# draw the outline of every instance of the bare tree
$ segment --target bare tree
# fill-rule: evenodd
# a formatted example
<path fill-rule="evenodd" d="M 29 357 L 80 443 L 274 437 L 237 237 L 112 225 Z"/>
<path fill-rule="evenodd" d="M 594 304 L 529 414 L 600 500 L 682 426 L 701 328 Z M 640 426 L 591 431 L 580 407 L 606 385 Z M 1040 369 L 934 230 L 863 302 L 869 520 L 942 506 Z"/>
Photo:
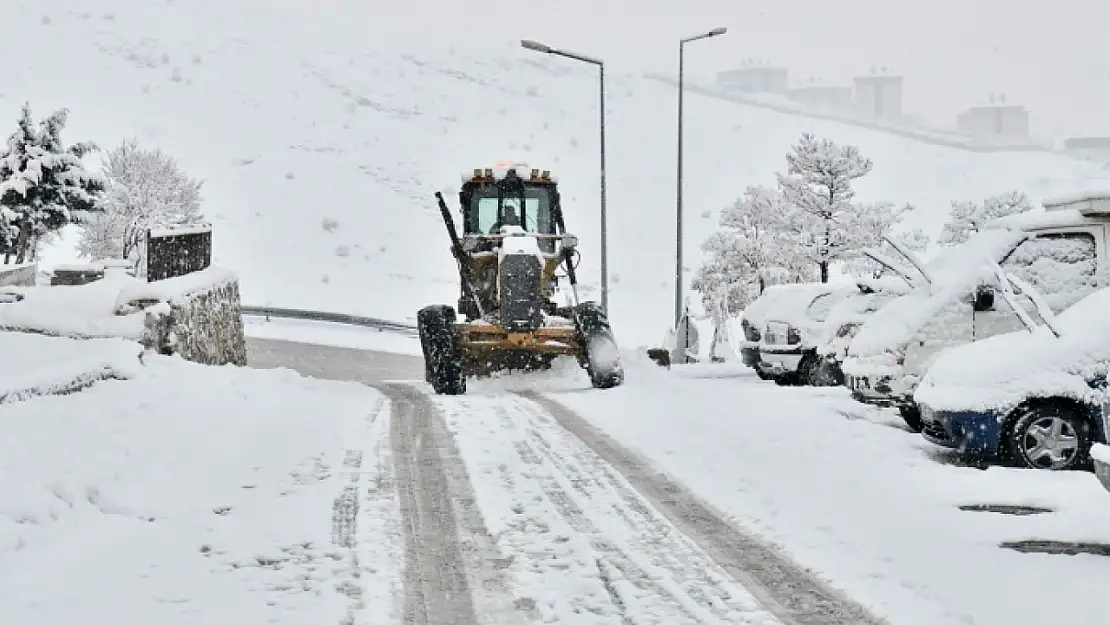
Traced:
<path fill-rule="evenodd" d="M 134 139 L 123 142 L 107 154 L 103 164 L 103 171 L 108 184 L 104 200 L 104 214 L 82 225 L 78 246 L 79 253 L 86 258 L 122 258 L 132 260 L 140 271 L 145 264 L 145 235 L 149 228 L 197 224 L 203 220 L 200 210 L 202 181 L 191 178 L 182 171 L 176 160 L 159 149 L 142 149 Z"/>

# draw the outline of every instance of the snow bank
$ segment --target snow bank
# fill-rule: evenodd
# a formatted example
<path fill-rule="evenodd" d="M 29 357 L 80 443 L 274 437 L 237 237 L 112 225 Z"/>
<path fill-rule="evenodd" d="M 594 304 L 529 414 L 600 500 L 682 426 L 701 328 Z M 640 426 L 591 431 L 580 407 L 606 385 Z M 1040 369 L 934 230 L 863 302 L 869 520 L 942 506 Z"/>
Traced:
<path fill-rule="evenodd" d="M 144 330 L 144 316 L 140 314 L 116 315 L 116 303 L 121 290 L 132 286 L 145 284 L 121 272 L 110 272 L 101 279 L 81 286 L 47 286 L 7 289 L 23 294 L 25 299 L 16 303 L 0 305 L 0 328 L 18 329 L 56 335 L 83 337 L 116 337 L 140 340 Z"/>
<path fill-rule="evenodd" d="M 1080 472 L 1039 472 L 993 467 L 986 471 L 935 462 L 935 446 L 904 430 L 897 415 L 861 406 L 842 388 L 783 388 L 759 382 L 751 372 L 722 377 L 727 367 L 632 370 L 625 385 L 599 393 L 554 392 L 548 395 L 650 460 L 648 471 L 662 472 L 703 498 L 732 523 L 778 546 L 798 563 L 897 625 L 1033 624 L 1039 621 L 1046 596 L 1067 596 L 1068 601 L 1054 603 L 1052 618 L 1061 622 L 1092 622 L 1105 612 L 1105 562 L 1096 558 L 1021 554 L 998 547 L 1002 541 L 1036 539 L 1110 542 L 1110 499 L 1091 475 Z M 958 509 L 967 504 L 1037 505 L 1052 509 L 1050 514 L 1020 518 Z"/>
<path fill-rule="evenodd" d="M 1086 381 L 1105 374 L 1110 357 L 1110 320 L 1106 313 L 1110 304 L 1110 289 L 1101 289 L 1081 300 L 1057 316 L 1056 325 L 1062 335 L 1057 339 L 1047 327 L 1040 326 L 1033 332 L 1020 331 L 995 336 L 944 351 L 932 364 L 915 393 L 915 401 L 939 410 L 992 410 L 1004 415 L 1024 399 L 1032 397 L 1065 397 L 1081 401 L 1089 399 L 1093 392 Z"/>
<path fill-rule="evenodd" d="M 1110 465 L 1110 446 L 1100 443 L 1093 443 L 1090 452 L 1092 459 L 1103 464 Z"/>
<path fill-rule="evenodd" d="M 925 266 L 933 279 L 933 283 L 918 287 L 879 310 L 860 328 L 849 349 L 845 372 L 854 375 L 866 375 L 862 371 L 851 373 L 853 357 L 875 356 L 903 348 L 923 326 L 936 316 L 943 308 L 970 291 L 979 280 L 993 274 L 986 264 L 990 260 L 997 260 L 1026 236 L 1022 231 L 1008 229 L 981 231 L 964 243 L 939 254 Z"/>
<path fill-rule="evenodd" d="M 71 392 L 103 379 L 131 377 L 139 363 L 138 358 L 143 348 L 136 343 L 119 339 L 104 339 L 84 340 L 10 332 L 0 332 L 0 404 L 42 395 Z"/>
<path fill-rule="evenodd" d="M 219 267 L 210 267 L 203 270 L 172 278 L 151 282 L 132 280 L 121 289 L 115 301 L 115 310 L 140 309 L 144 306 L 134 307 L 134 303 L 164 302 L 172 305 L 183 305 L 191 298 L 202 292 L 220 288 L 238 280 L 234 271 Z"/>
<path fill-rule="evenodd" d="M 383 623 L 398 620 L 389 598 L 400 590 L 380 580 L 398 577 L 403 558 L 376 555 L 401 538 L 395 503 L 391 503 L 392 471 L 378 453 L 388 442 L 380 394 L 362 385 L 304 379 L 287 370 L 216 369 L 154 356 L 133 380 L 104 382 L 78 394 L 0 405 L 0 538 L 0 600 L 5 622 L 46 624 L 121 622 L 166 624 L 279 622 L 288 625 L 351 622 Z M 350 488 L 356 509 L 373 510 L 363 524 L 343 516 L 344 491 Z M 349 529 L 352 547 L 336 545 Z"/>

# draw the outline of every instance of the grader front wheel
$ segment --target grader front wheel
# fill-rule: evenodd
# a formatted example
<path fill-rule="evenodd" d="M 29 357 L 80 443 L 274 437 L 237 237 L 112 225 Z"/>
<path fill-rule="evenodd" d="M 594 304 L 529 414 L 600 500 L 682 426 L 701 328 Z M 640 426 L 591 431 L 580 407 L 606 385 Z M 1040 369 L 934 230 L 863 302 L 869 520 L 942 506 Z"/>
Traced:
<path fill-rule="evenodd" d="M 582 363 L 588 374 L 593 388 L 606 389 L 618 386 L 624 382 L 624 372 L 618 347 L 604 312 L 591 302 L 579 306 L 576 311 L 578 330 L 584 350 Z"/>
<path fill-rule="evenodd" d="M 455 331 L 455 312 L 450 306 L 429 306 L 419 311 L 417 317 L 418 330 L 425 359 L 425 370 L 426 380 L 430 383 L 437 394 L 460 395 L 466 393 L 466 379 L 464 375 L 461 356 Z"/>

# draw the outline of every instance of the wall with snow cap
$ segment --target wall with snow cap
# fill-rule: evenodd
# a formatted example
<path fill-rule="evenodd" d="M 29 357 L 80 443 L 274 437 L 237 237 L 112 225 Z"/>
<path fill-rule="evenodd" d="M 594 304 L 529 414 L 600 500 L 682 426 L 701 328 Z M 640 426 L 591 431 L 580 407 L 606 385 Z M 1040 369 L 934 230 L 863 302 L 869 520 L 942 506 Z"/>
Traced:
<path fill-rule="evenodd" d="M 218 267 L 211 268 L 174 278 L 148 283 L 135 283 L 123 289 L 117 300 L 117 314 L 126 314 L 139 309 L 146 309 L 143 345 L 167 354 L 176 354 L 187 360 L 203 364 L 216 365 L 233 364 L 243 366 L 247 364 L 245 335 L 241 315 L 241 304 L 238 278 L 234 272 Z"/>
<path fill-rule="evenodd" d="M 26 264 L 7 266 L 0 265 L 0 287 L 5 286 L 34 286 L 36 280 L 37 268 L 37 263 L 28 263 Z"/>

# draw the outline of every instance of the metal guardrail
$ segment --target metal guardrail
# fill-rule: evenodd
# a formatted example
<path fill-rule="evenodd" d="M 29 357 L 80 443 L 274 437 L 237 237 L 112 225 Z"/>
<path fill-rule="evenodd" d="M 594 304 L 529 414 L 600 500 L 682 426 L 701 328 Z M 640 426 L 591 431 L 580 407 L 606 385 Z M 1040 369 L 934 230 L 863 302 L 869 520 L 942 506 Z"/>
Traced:
<path fill-rule="evenodd" d="M 251 306 L 240 306 L 243 316 L 258 316 L 337 323 L 398 333 L 416 335 L 417 327 L 413 324 L 332 312 L 271 307 Z"/>

